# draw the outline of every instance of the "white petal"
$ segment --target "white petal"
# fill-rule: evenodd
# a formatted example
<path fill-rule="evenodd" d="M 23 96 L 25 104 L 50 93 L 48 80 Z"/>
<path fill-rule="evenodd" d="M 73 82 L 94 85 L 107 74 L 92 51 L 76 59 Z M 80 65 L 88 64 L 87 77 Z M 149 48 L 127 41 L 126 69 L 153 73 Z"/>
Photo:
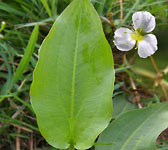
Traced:
<path fill-rule="evenodd" d="M 148 33 L 152 31 L 153 31 L 153 28 L 154 30 L 156 24 L 155 19 L 155 17 L 150 13 L 146 11 L 138 11 L 140 12 L 135 12 L 132 17 L 132 19 L 135 30 L 139 28 L 143 30 L 143 32 Z"/>
<path fill-rule="evenodd" d="M 133 33 L 130 29 L 126 28 L 120 28 L 116 30 L 114 34 L 114 41 L 113 41 L 117 48 L 122 51 L 128 51 L 132 49 L 135 45 L 136 41 L 131 39 L 131 34 Z"/>
<path fill-rule="evenodd" d="M 143 58 L 147 58 L 149 56 L 153 55 L 158 48 L 157 47 L 157 40 L 155 35 L 151 34 L 148 34 L 144 36 L 144 40 L 143 40 L 139 42 L 138 43 L 138 52 L 139 56 Z"/>

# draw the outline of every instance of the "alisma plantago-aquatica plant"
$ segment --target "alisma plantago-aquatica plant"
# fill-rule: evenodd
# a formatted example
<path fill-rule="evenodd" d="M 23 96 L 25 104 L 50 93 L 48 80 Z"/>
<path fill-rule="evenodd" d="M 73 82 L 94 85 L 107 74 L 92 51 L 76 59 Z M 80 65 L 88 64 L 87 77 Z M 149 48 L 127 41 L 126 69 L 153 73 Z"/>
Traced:
<path fill-rule="evenodd" d="M 72 150 L 77 149 L 87 149 L 93 146 L 96 139 L 108 125 L 112 116 L 112 96 L 114 80 L 114 71 L 112 51 L 104 35 L 100 19 L 90 0 L 74 0 L 63 12 L 57 19 L 41 46 L 39 52 L 39 59 L 35 69 L 30 93 L 32 106 L 36 114 L 39 128 L 41 133 L 48 143 L 54 147 L 61 149 L 68 149 Z M 148 138 L 148 142 L 140 146 L 144 148 L 154 148 L 155 140 L 159 133 L 167 127 L 168 123 L 168 110 L 167 102 L 162 104 L 156 104 L 148 108 L 131 112 L 120 116 L 112 123 L 100 137 L 100 141 L 104 145 L 97 145 L 95 149 L 114 150 L 124 150 L 139 149 L 137 142 L 142 141 Z M 156 122 L 157 120 L 162 121 L 162 124 L 157 127 L 157 121 L 155 128 L 155 134 L 149 138 L 149 136 L 153 131 L 149 130 L 149 133 L 143 132 L 148 130 L 148 126 Z M 139 120 L 134 128 L 130 127 L 129 123 L 132 117 L 135 117 L 136 115 L 140 115 Z M 130 131 L 123 135 L 120 132 L 123 125 L 125 130 L 126 131 Z M 109 133 L 113 135 L 113 139 L 110 139 Z M 122 138 L 122 142 L 120 143 L 120 138 Z M 123 122 L 123 117 L 126 120 Z M 117 135 L 115 140 L 115 134 Z"/>

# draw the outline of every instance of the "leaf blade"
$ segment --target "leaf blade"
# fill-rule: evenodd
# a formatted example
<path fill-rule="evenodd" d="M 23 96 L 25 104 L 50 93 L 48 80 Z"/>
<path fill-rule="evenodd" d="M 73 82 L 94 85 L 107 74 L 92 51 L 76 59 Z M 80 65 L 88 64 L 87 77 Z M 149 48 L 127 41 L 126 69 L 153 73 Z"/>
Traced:
<path fill-rule="evenodd" d="M 70 146 L 79 149 L 85 149 L 92 146 L 96 138 L 109 123 L 112 113 L 112 99 L 111 101 L 114 79 L 114 73 L 111 49 L 106 40 L 103 32 L 101 22 L 94 8 L 89 0 L 74 0 L 57 19 L 52 28 L 49 34 L 43 43 L 40 50 L 38 63 L 34 73 L 34 79 L 31 88 L 31 93 L 30 91 L 32 105 L 36 114 L 39 127 L 42 134 L 51 145 L 57 148 L 64 149 Z M 47 130 L 52 128 L 52 130 Z"/>
<path fill-rule="evenodd" d="M 154 104 L 150 107 L 133 111 L 128 112 L 120 116 L 113 122 L 111 124 L 103 133 L 98 141 L 98 142 L 103 143 L 112 142 L 110 143 L 115 143 L 115 144 L 108 146 L 98 146 L 97 145 L 96 150 L 106 150 L 104 149 L 114 150 L 118 149 L 119 150 L 150 150 L 148 149 L 153 150 L 155 149 L 155 143 L 156 139 L 160 133 L 161 132 L 168 127 L 168 117 L 167 119 L 168 112 L 168 104 L 166 103 L 161 103 L 159 104 Z M 125 124 L 123 123 L 129 123 L 127 124 L 123 125 Z M 115 135 L 115 140 L 114 138 Z"/>

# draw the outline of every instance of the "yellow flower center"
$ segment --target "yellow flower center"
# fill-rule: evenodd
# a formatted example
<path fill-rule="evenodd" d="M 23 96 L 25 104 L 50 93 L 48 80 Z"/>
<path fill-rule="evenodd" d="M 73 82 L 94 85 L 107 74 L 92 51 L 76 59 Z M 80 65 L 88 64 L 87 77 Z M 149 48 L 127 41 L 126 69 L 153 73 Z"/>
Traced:
<path fill-rule="evenodd" d="M 132 40 L 141 41 L 144 39 L 144 36 L 142 35 L 140 30 L 138 29 L 132 33 L 131 36 Z"/>

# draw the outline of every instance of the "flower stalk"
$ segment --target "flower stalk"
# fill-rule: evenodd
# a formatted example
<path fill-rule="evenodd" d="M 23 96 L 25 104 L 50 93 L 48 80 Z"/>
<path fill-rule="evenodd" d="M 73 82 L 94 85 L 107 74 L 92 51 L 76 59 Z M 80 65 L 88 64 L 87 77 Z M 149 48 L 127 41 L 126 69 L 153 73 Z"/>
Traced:
<path fill-rule="evenodd" d="M 154 68 L 158 75 L 158 76 L 162 78 L 163 76 L 163 74 L 159 69 L 153 57 L 151 55 L 150 57 L 151 61 Z M 166 101 L 168 101 L 168 96 L 167 91 L 165 85 L 160 81 L 162 80 L 159 80 L 159 84 L 161 87 L 163 93 Z"/>

